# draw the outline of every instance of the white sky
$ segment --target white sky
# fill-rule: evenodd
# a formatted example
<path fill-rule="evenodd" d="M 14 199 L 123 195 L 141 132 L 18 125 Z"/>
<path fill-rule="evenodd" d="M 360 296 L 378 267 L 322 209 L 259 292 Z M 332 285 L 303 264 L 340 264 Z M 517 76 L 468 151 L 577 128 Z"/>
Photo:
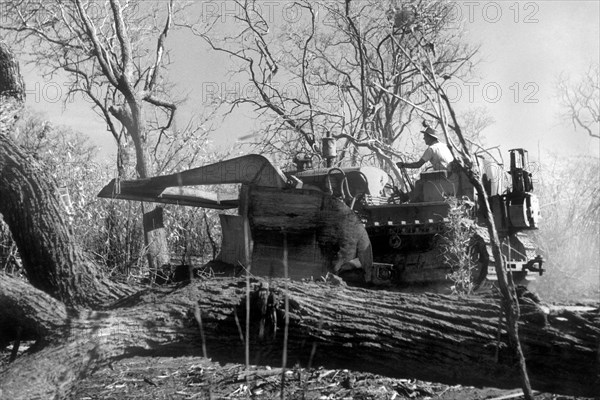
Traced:
<path fill-rule="evenodd" d="M 467 7 L 468 2 L 461 3 L 464 12 L 472 11 L 473 21 L 467 25 L 469 30 L 467 40 L 480 43 L 483 60 L 478 69 L 480 85 L 474 88 L 476 104 L 485 106 L 497 122 L 484 131 L 488 144 L 501 144 L 507 147 L 526 147 L 535 158 L 539 146 L 542 157 L 547 151 L 559 154 L 584 154 L 600 156 L 599 140 L 591 138 L 581 129 L 575 131 L 571 124 L 561 121 L 559 117 L 560 110 L 555 96 L 556 80 L 562 71 L 574 77 L 586 71 L 591 63 L 600 61 L 600 1 L 540 1 L 473 2 L 481 5 Z M 496 88 L 501 88 L 502 96 L 496 96 Z M 496 16 L 498 8 L 502 12 L 501 17 Z M 484 86 L 487 90 L 487 102 L 485 97 Z"/>
<path fill-rule="evenodd" d="M 591 139 L 582 129 L 575 130 L 571 124 L 560 120 L 555 88 L 557 77 L 563 71 L 575 76 L 586 71 L 589 64 L 600 60 L 600 2 L 596 0 L 548 0 L 544 1 L 456 1 L 456 16 L 465 22 L 468 32 L 465 39 L 481 45 L 481 61 L 476 70 L 478 76 L 467 82 L 453 81 L 458 111 L 473 107 L 485 106 L 496 122 L 484 131 L 488 145 L 501 145 L 503 150 L 516 147 L 528 148 L 533 159 L 550 153 L 565 156 L 582 154 L 600 156 L 600 141 Z M 231 88 L 233 84 L 225 74 L 228 59 L 209 54 L 200 40 L 182 40 L 183 36 L 173 34 L 167 39 L 173 47 L 174 64 L 170 72 L 179 92 L 188 95 L 189 103 L 183 108 L 184 114 L 201 108 L 207 85 Z M 28 67 L 22 67 L 28 92 L 27 103 L 35 109 L 46 112 L 49 120 L 57 124 L 64 124 L 89 135 L 102 149 L 100 154 L 111 157 L 115 147 L 105 125 L 90 111 L 87 103 L 80 101 L 68 103 L 65 111 L 57 96 L 61 91 L 59 84 L 44 80 Z M 252 116 L 248 111 L 227 121 L 214 137 L 216 143 L 227 146 L 233 143 L 235 139 L 248 133 Z"/>

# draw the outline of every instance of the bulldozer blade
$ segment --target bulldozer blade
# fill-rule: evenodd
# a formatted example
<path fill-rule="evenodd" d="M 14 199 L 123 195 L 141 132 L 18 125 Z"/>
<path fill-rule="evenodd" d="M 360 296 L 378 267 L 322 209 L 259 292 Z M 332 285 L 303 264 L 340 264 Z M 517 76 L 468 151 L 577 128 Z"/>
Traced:
<path fill-rule="evenodd" d="M 105 198 L 129 200 L 170 204 L 217 209 L 230 209 L 237 208 L 239 203 L 237 195 L 223 195 L 190 187 L 158 187 L 149 179 L 125 181 L 118 182 L 114 179 L 99 192 L 98 197 Z"/>

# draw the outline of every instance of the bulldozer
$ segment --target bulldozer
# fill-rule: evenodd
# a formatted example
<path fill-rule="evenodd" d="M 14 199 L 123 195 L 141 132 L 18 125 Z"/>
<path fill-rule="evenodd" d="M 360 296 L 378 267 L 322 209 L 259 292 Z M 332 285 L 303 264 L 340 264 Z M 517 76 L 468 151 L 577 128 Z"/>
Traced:
<path fill-rule="evenodd" d="M 488 235 L 481 216 L 481 201 L 466 175 L 460 170 L 421 172 L 416 201 L 409 202 L 402 196 L 391 175 L 382 169 L 372 166 L 334 167 L 335 145 L 332 138 L 323 138 L 323 165 L 313 166 L 314 158 L 301 154 L 294 158 L 294 169 L 282 171 L 262 155 L 251 154 L 168 175 L 135 180 L 113 180 L 101 190 L 98 197 L 152 202 L 237 211 L 220 213 L 222 233 L 220 261 L 228 265 L 243 266 L 254 275 L 297 279 L 318 279 L 329 274 L 335 274 L 350 284 L 383 286 L 412 291 L 421 290 L 447 291 L 450 285 L 448 277 L 454 268 L 442 245 L 444 234 L 447 230 L 451 206 L 448 199 L 458 199 L 467 206 L 467 217 L 476 225 L 468 244 L 474 266 L 472 278 L 476 286 L 497 280 Z M 479 165 L 502 246 L 502 256 L 514 282 L 522 286 L 543 273 L 543 258 L 537 254 L 527 231 L 538 229 L 540 217 L 538 201 L 533 191 L 533 182 L 526 149 L 514 149 L 510 152 L 510 169 L 506 173 L 496 164 L 483 161 Z M 239 194 L 232 196 L 202 190 L 201 185 L 239 184 Z"/>

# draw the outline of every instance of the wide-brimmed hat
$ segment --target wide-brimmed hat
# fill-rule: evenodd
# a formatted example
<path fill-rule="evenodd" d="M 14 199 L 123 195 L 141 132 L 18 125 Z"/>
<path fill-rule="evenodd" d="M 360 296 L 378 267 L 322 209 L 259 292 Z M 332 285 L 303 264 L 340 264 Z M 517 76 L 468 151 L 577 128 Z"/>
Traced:
<path fill-rule="evenodd" d="M 424 130 L 420 132 L 431 137 L 437 140 L 439 140 L 439 136 L 438 138 L 437 133 L 433 128 L 429 127 L 428 127 Z"/>

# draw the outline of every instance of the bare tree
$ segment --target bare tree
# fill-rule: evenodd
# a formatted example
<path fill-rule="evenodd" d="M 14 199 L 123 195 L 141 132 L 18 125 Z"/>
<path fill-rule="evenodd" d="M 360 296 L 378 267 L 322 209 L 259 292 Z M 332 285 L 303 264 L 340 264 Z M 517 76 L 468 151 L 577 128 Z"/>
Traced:
<path fill-rule="evenodd" d="M 49 75 L 65 77 L 68 90 L 64 101 L 81 92 L 91 101 L 93 109 L 106 123 L 118 146 L 117 168 L 120 176 L 126 173 L 130 142 L 133 146 L 137 175 L 142 178 L 153 175 L 153 170 L 149 153 L 156 138 L 151 138 L 146 114 L 149 109 L 158 109 L 162 122 L 158 128 L 159 139 L 171 126 L 178 105 L 165 93 L 164 78 L 166 42 L 176 12 L 173 1 L 152 3 L 140 1 L 126 1 L 112 0 L 105 2 L 78 0 L 71 2 L 46 2 L 39 0 L 23 0 L 3 3 L 3 17 L 0 28 L 14 44 L 19 46 L 32 63 Z M 146 209 L 144 229 L 146 241 L 149 248 L 148 258 L 152 269 L 170 261 L 162 221 L 162 207 Z"/>
<path fill-rule="evenodd" d="M 585 74 L 576 81 L 573 81 L 564 73 L 560 75 L 557 84 L 557 90 L 562 109 L 562 115 L 565 120 L 571 121 L 575 129 L 580 128 L 584 129 L 591 137 L 600 138 L 600 65 L 596 63 L 589 66 Z"/>
<path fill-rule="evenodd" d="M 295 22 L 280 23 L 267 15 L 265 7 L 252 0 L 237 0 L 236 32 L 223 38 L 216 28 L 214 33 L 191 26 L 193 32 L 202 37 L 216 50 L 230 55 L 236 64 L 237 78 L 243 81 L 248 78 L 250 88 L 229 100 L 232 107 L 247 105 L 253 107 L 266 122 L 264 131 L 256 143 L 266 152 L 294 152 L 303 147 L 308 153 L 313 153 L 321 137 L 330 136 L 342 143 L 342 163 L 357 163 L 359 157 L 374 157 L 377 163 L 399 174 L 391 157 L 399 154 L 393 147 L 403 133 L 409 129 L 415 115 L 414 108 L 395 97 L 399 95 L 415 104 L 429 107 L 419 90 L 425 84 L 408 58 L 419 48 L 426 45 L 433 50 L 436 73 L 442 76 L 462 76 L 472 65 L 477 49 L 460 43 L 460 29 L 449 29 L 452 9 L 445 1 L 380 2 L 372 0 L 356 2 L 346 1 L 298 1 L 286 3 L 289 12 L 297 16 Z"/>

